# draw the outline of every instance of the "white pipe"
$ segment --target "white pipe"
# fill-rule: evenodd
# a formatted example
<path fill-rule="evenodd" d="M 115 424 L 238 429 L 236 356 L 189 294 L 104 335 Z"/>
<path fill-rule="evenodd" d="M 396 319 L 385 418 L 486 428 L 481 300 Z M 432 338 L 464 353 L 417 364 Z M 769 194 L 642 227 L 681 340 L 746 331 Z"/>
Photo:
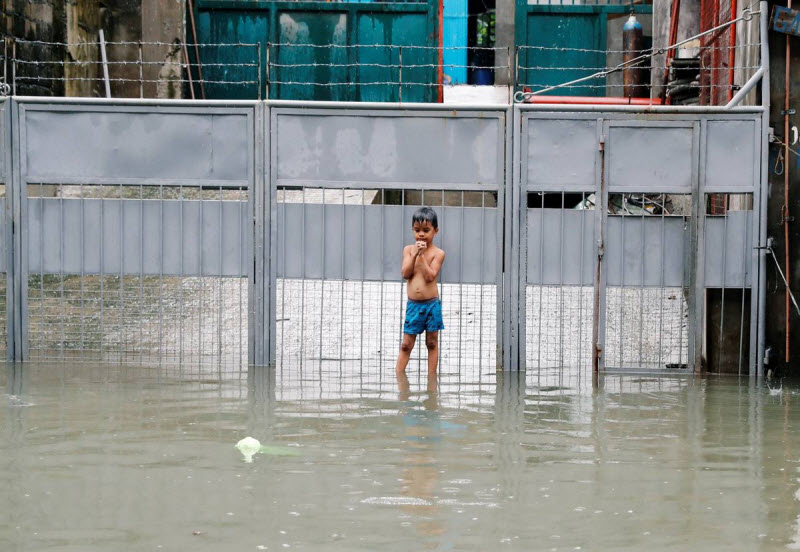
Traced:
<path fill-rule="evenodd" d="M 725 106 L 727 110 L 739 104 L 744 98 L 756 85 L 763 76 L 765 72 L 763 65 L 753 75 L 741 88 Z"/>
<path fill-rule="evenodd" d="M 99 33 L 100 46 L 102 63 L 104 80 L 105 88 L 106 98 L 111 98 L 110 83 L 108 69 L 107 57 L 106 50 L 106 44 L 104 36 L 104 31 L 100 28 Z"/>

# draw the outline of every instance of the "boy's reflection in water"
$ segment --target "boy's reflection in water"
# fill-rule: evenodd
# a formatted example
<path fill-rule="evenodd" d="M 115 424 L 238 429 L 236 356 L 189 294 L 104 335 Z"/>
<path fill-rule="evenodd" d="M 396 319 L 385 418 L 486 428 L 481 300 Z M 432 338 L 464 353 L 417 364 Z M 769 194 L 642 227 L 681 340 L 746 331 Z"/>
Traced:
<path fill-rule="evenodd" d="M 442 437 L 439 409 L 439 399 L 436 377 L 429 378 L 427 389 L 427 396 L 421 403 L 410 400 L 410 387 L 408 378 L 405 373 L 398 373 L 398 398 L 401 403 L 399 412 L 404 428 L 403 442 L 406 453 L 402 461 L 403 469 L 401 473 L 401 495 L 417 500 L 419 504 L 409 504 L 401 506 L 402 510 L 418 519 L 416 526 L 419 535 L 444 535 L 445 529 L 434 497 L 439 475 L 437 453 Z"/>

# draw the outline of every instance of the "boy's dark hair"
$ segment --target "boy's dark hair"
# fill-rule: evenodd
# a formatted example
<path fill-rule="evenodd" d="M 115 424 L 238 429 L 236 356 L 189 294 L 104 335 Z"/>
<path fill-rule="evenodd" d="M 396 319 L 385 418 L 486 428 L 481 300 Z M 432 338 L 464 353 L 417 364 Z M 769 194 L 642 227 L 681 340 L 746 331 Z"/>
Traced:
<path fill-rule="evenodd" d="M 431 224 L 434 229 L 438 230 L 438 218 L 436 212 L 432 209 L 428 207 L 420 207 L 412 216 L 412 225 L 415 223 L 422 223 L 427 222 Z"/>

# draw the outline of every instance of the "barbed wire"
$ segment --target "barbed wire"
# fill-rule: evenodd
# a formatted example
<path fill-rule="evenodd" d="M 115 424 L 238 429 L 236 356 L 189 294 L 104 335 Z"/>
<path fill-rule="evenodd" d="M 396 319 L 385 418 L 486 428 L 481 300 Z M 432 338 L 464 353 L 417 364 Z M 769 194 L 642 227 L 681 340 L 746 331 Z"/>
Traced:
<path fill-rule="evenodd" d="M 102 82 L 107 80 L 103 77 L 79 77 L 75 76 L 65 77 L 58 77 L 56 76 L 50 77 L 38 75 L 32 76 L 26 76 L 16 75 L 16 81 L 79 81 Z M 106 79 L 110 82 L 156 83 L 163 83 L 176 82 L 189 83 L 188 79 L 181 78 L 147 79 L 133 79 L 116 77 Z M 217 84 L 246 85 L 258 84 L 258 81 L 240 80 L 235 81 L 225 80 L 213 80 L 203 79 L 205 80 L 192 79 L 192 83 Z"/>
<path fill-rule="evenodd" d="M 628 52 L 625 50 L 587 49 L 581 48 L 557 47 L 543 46 L 520 45 L 516 48 L 521 52 L 527 50 L 539 50 L 551 52 L 555 51 L 560 52 L 594 53 L 617 54 L 623 54 Z M 696 46 L 696 48 L 706 51 L 721 50 L 727 50 L 739 48 L 753 47 L 760 46 L 760 43 L 749 43 L 724 46 Z M 653 48 L 637 50 L 636 52 L 647 52 L 660 49 L 657 47 L 651 47 Z"/>
<path fill-rule="evenodd" d="M 193 43 L 154 41 L 105 41 L 104 45 L 159 46 L 168 46 L 172 47 L 185 45 L 188 47 L 250 47 L 256 48 L 261 45 L 257 43 Z M 71 43 L 67 42 L 56 42 L 15 38 L 16 44 L 33 44 L 66 47 L 75 46 L 100 45 L 104 42 L 96 41 L 88 41 Z"/>

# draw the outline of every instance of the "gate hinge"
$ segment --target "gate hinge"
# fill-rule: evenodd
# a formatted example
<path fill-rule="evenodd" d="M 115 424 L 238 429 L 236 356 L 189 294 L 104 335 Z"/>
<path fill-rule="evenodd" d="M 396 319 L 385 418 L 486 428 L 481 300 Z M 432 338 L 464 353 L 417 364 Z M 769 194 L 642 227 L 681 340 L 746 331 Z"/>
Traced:
<path fill-rule="evenodd" d="M 604 247 L 603 245 L 599 245 L 598 248 L 598 259 L 602 259 L 604 255 Z"/>

